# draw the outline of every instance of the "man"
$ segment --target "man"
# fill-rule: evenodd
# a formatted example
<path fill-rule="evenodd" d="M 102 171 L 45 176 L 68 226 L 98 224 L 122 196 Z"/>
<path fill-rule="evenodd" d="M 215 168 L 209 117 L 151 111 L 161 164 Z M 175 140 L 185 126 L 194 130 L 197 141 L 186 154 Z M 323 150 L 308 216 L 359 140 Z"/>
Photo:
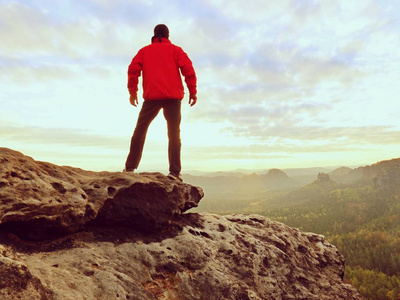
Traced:
<path fill-rule="evenodd" d="M 138 167 L 142 154 L 147 131 L 149 126 L 161 109 L 167 122 L 168 136 L 169 178 L 176 180 L 183 181 L 181 174 L 181 161 L 180 157 L 181 147 L 180 131 L 181 113 L 181 101 L 184 96 L 184 90 L 182 82 L 181 74 L 185 77 L 185 81 L 190 94 L 189 99 L 190 106 L 196 105 L 197 99 L 197 92 L 196 88 L 197 78 L 191 61 L 183 50 L 179 47 L 171 43 L 169 39 L 169 30 L 167 26 L 163 24 L 159 24 L 154 29 L 154 36 L 152 37 L 151 44 L 140 49 L 132 61 L 128 69 L 128 88 L 130 95 L 130 102 L 135 108 L 138 104 L 137 90 L 138 92 L 138 79 L 143 72 L 143 96 L 144 100 L 131 141 L 130 152 L 127 158 L 124 171 L 127 172 L 133 172 Z"/>

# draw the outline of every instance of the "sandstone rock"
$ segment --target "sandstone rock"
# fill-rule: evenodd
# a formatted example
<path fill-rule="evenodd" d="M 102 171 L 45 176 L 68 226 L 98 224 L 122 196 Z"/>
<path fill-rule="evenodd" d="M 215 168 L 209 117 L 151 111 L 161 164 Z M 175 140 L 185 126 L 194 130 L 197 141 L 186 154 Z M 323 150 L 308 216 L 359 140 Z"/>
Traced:
<path fill-rule="evenodd" d="M 89 222 L 95 219 L 105 225 L 124 222 L 129 225 L 150 231 L 157 230 L 170 223 L 174 216 L 196 206 L 203 196 L 203 192 L 200 188 L 174 181 L 159 173 L 143 173 L 139 174 L 115 172 L 92 172 L 70 167 L 62 167 L 44 162 L 38 162 L 18 152 L 5 148 L 0 148 L 0 224 L 31 238 L 43 238 L 61 233 L 77 231 Z"/>
<path fill-rule="evenodd" d="M 20 261 L 7 257 L 9 251 L 6 251 L 4 246 L 0 245 L 0 299 L 4 300 L 27 299 L 50 299 L 50 294 L 44 287 L 39 279 L 31 274 L 27 266 Z"/>
<path fill-rule="evenodd" d="M 221 216 L 209 214 L 184 214 L 179 221 L 182 226 L 171 228 L 161 233 L 151 233 L 145 234 L 129 230 L 125 227 L 90 227 L 78 233 L 72 234 L 66 239 L 44 243 L 22 241 L 15 238 L 3 238 L 0 242 L 18 252 L 20 265 L 25 266 L 31 277 L 43 285 L 45 299 L 69 299 L 73 300 L 86 299 L 144 299 L 208 299 L 212 300 L 229 299 L 243 300 L 250 299 L 301 299 L 314 300 L 363 299 L 354 288 L 343 283 L 344 260 L 335 247 L 331 245 L 321 236 L 309 233 L 303 233 L 287 226 L 256 215 L 243 215 Z"/>
<path fill-rule="evenodd" d="M 202 195 L 202 189 L 186 184 L 172 181 L 161 174 L 135 174 L 92 172 L 40 162 L 8 149 L 0 149 L 0 299 L 108 300 L 113 299 L 224 300 L 299 299 L 316 300 L 333 299 L 357 300 L 362 298 L 352 286 L 343 283 L 344 257 L 320 235 L 305 233 L 264 217 L 253 215 L 239 215 L 221 216 L 210 214 L 182 213 L 187 209 L 196 206 Z"/>

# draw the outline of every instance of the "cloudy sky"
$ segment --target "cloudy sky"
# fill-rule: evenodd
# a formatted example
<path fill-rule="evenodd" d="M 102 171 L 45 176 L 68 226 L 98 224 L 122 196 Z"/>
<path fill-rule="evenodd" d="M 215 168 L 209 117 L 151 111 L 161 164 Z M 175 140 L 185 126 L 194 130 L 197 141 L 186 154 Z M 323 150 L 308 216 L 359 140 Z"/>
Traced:
<path fill-rule="evenodd" d="M 399 97 L 400 93 L 400 2 L 389 0 L 277 0 L 265 1 L 207 0 L 163 1 L 141 0 L 34 0 L 19 1 L 0 0 L 0 146 L 20 151 L 36 159 L 93 170 L 122 171 L 139 109 L 130 105 L 126 82 L 127 67 L 138 50 L 149 43 L 155 24 L 166 23 L 170 29 L 170 40 L 184 49 L 192 60 L 198 77 L 198 104 L 189 108 L 187 95 L 182 106 L 182 154 L 183 172 L 191 170 L 213 171 L 217 170 L 282 168 L 324 166 L 350 166 L 370 164 L 382 160 L 400 157 Z M 139 171 L 166 171 L 168 167 L 166 125 L 161 113 L 150 127 Z"/>

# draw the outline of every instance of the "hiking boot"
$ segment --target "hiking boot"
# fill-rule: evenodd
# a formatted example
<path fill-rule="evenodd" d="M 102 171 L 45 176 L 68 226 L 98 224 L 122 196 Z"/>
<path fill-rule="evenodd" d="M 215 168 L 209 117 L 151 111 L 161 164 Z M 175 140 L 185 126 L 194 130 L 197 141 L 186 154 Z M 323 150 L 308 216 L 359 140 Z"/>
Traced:
<path fill-rule="evenodd" d="M 135 171 L 135 169 L 133 168 L 126 168 L 122 171 L 125 173 L 134 173 Z"/>
<path fill-rule="evenodd" d="M 182 182 L 183 182 L 183 179 L 180 173 L 169 173 L 167 177 L 171 179 L 176 180 Z"/>

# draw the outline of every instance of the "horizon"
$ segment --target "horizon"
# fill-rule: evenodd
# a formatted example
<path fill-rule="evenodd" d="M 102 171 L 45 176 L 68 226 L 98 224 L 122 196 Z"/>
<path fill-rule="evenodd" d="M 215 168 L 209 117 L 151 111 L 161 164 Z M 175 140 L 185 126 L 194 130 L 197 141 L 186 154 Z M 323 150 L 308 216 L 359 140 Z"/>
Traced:
<path fill-rule="evenodd" d="M 255 168 L 239 168 L 235 169 L 213 170 L 198 170 L 194 169 L 188 170 L 183 170 L 182 174 L 194 175 L 194 173 L 209 175 L 213 174 L 222 173 L 238 173 L 247 175 L 254 173 L 258 174 L 262 174 L 274 169 L 280 170 L 285 172 L 290 171 L 304 170 L 317 169 L 321 169 L 322 171 L 326 171 L 330 172 L 340 168 L 346 168 L 355 169 L 363 167 L 371 166 L 371 165 L 385 161 L 389 161 L 397 159 L 400 159 L 400 157 L 392 157 L 394 158 L 385 159 L 378 161 L 367 163 L 352 165 L 345 165 L 341 164 L 335 165 L 326 165 L 307 167 L 309 166 L 299 167 L 289 167 L 291 166 L 281 168 L 277 167 Z M 145 172 L 163 172 L 167 173 L 167 167 L 165 170 L 161 171 L 158 169 L 139 170 L 138 173 Z"/>
<path fill-rule="evenodd" d="M 164 23 L 170 28 L 170 41 L 183 48 L 192 60 L 198 79 L 198 104 L 189 108 L 187 91 L 182 103 L 182 174 L 192 170 L 211 172 L 237 170 L 305 168 L 331 166 L 362 166 L 396 158 L 400 149 L 400 133 L 398 96 L 400 92 L 400 53 L 392 50 L 400 47 L 400 2 L 367 0 L 361 3 L 357 0 L 321 2 L 290 0 L 268 3 L 256 0 L 246 5 L 246 13 L 240 1 L 218 2 L 207 0 L 194 0 L 157 3 L 139 0 L 118 0 L 111 2 L 100 0 L 81 1 L 73 0 L 59 4 L 51 0 L 0 1 L 0 65 L 2 109 L 0 113 L 0 146 L 13 149 L 38 160 L 96 171 L 122 171 L 139 109 L 131 106 L 126 86 L 128 65 L 138 50 L 149 43 L 155 24 Z M 155 171 L 166 172 L 168 168 L 166 126 L 161 112 L 150 127 L 138 172 Z M 139 86 L 139 106 L 143 103 L 140 77 Z"/>
<path fill-rule="evenodd" d="M 394 158 L 385 159 L 368 163 L 359 164 L 355 165 L 346 165 L 342 164 L 334 165 L 308 166 L 292 167 L 286 167 L 278 168 L 280 167 L 244 168 L 229 169 L 217 170 L 193 169 L 183 171 L 182 174 L 197 176 L 195 174 L 209 175 L 221 173 L 237 173 L 247 175 L 255 173 L 259 175 L 267 172 L 274 169 L 280 170 L 285 172 L 290 171 L 295 171 L 316 169 L 320 169 L 324 172 L 331 172 L 337 169 L 342 168 L 346 168 L 355 169 L 370 166 L 380 162 L 389 161 L 393 160 L 400 159 L 400 157 L 392 157 Z M 61 166 L 65 166 L 85 169 L 79 166 L 69 165 L 60 165 L 56 163 L 49 161 L 41 160 L 15 149 L 11 149 L 11 150 L 20 152 L 24 155 L 30 157 L 36 161 L 40 161 L 47 162 L 57 165 Z M 163 171 L 162 167 L 161 169 L 141 169 L 134 173 L 156 172 L 167 173 L 167 167 Z M 123 170 L 115 169 L 113 170 L 97 170 L 99 172 L 103 171 L 110 172 L 121 172 Z M 97 171 L 90 169 L 85 170 L 92 171 Z"/>

